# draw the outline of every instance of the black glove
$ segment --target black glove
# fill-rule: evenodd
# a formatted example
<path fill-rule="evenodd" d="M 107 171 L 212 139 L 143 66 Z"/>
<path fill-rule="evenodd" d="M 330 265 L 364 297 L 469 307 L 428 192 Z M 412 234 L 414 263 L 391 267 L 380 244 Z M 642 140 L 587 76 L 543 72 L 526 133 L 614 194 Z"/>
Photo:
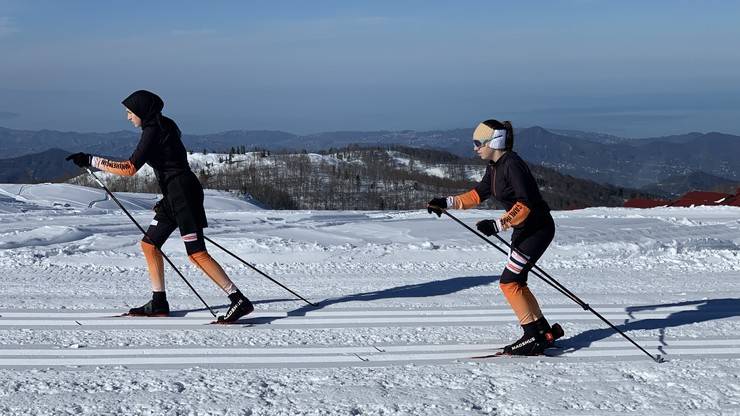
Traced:
<path fill-rule="evenodd" d="M 490 236 L 499 232 L 503 230 L 500 219 L 495 219 L 491 220 L 485 220 L 479 221 L 476 225 L 477 229 L 486 236 Z"/>
<path fill-rule="evenodd" d="M 447 202 L 446 198 L 442 197 L 440 198 L 435 198 L 428 202 L 427 208 L 429 213 L 435 213 L 439 218 L 447 207 Z"/>
<path fill-rule="evenodd" d="M 89 167 L 91 166 L 92 155 L 86 153 L 78 152 L 80 153 L 75 153 L 68 156 L 65 160 L 71 160 L 78 166 L 82 168 Z"/>

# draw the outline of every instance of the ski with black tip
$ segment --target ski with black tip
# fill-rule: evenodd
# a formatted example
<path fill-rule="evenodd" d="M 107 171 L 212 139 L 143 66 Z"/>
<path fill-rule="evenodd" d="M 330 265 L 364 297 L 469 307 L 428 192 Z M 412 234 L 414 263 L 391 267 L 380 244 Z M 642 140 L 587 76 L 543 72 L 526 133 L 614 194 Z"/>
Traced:
<path fill-rule="evenodd" d="M 166 315 L 162 314 L 156 315 L 147 315 L 131 314 L 127 312 L 116 315 L 109 316 L 112 318 L 126 317 L 131 318 L 137 317 L 142 318 L 156 318 L 169 317 L 172 315 Z"/>
<path fill-rule="evenodd" d="M 471 359 L 484 359 L 497 357 L 504 356 L 506 355 L 503 350 L 504 349 L 500 349 L 500 350 L 495 352 L 491 354 L 482 355 L 478 356 L 473 356 L 469 358 Z"/>
<path fill-rule="evenodd" d="M 558 351 L 563 351 L 557 347 L 550 347 L 544 352 L 540 354 L 532 355 L 517 355 L 506 353 L 502 349 L 491 354 L 470 357 L 470 359 L 484 359 L 500 357 L 510 357 L 514 358 L 519 357 L 557 357 L 560 355 L 554 354 Z"/>
<path fill-rule="evenodd" d="M 240 322 L 244 320 L 242 319 L 241 318 L 233 321 L 228 321 L 220 319 L 215 320 L 210 322 L 211 325 L 247 325 L 251 326 L 255 324 L 254 323 L 244 322 Z"/>

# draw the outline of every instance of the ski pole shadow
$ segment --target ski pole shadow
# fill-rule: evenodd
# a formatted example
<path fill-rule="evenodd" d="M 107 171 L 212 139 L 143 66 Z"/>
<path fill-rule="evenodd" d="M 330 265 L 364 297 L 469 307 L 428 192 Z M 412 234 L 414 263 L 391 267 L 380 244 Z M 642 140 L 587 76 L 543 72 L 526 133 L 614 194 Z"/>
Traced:
<path fill-rule="evenodd" d="M 695 309 L 674 312 L 662 319 L 642 319 L 614 326 L 625 332 L 637 330 L 660 330 L 658 339 L 661 345 L 659 349 L 661 353 L 665 353 L 661 347 L 669 345 L 665 339 L 665 329 L 680 326 L 740 316 L 740 298 L 719 298 L 672 303 L 627 307 L 626 310 L 629 316 L 633 318 L 633 313 L 644 311 L 659 311 L 663 308 L 695 306 Z M 618 333 L 611 328 L 607 327 L 585 331 L 572 337 L 560 340 L 555 343 L 561 350 L 548 355 L 561 355 L 589 347 L 594 342 L 605 339 Z"/>
<path fill-rule="evenodd" d="M 369 302 L 377 300 L 399 298 L 418 298 L 442 296 L 476 287 L 488 285 L 499 280 L 501 276 L 473 276 L 457 277 L 444 280 L 436 280 L 423 283 L 399 286 L 382 290 L 358 293 L 340 297 L 326 299 L 317 303 L 316 306 L 306 305 L 300 307 L 287 313 L 287 317 L 300 316 L 305 316 L 307 312 L 319 310 L 332 305 L 350 302 Z M 260 324 L 269 323 L 285 317 L 246 318 L 236 322 L 242 324 Z"/>

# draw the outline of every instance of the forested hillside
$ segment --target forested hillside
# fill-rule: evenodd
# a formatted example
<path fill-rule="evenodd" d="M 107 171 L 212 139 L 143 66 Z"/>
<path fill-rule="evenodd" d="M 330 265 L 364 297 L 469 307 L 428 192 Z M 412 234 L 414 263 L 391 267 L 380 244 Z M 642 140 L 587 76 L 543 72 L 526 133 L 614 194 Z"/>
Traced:
<path fill-rule="evenodd" d="M 355 146 L 341 149 L 331 149 L 318 153 L 272 153 L 268 151 L 244 152 L 235 148 L 228 154 L 210 154 L 194 153 L 189 155 L 190 164 L 206 188 L 227 190 L 250 196 L 271 208 L 284 209 L 404 210 L 422 208 L 431 197 L 461 193 L 473 187 L 485 170 L 485 163 L 479 160 L 467 159 L 442 151 L 394 146 L 364 148 Z M 532 170 L 542 189 L 543 195 L 553 209 L 570 209 L 594 206 L 621 206 L 625 199 L 646 195 L 634 190 L 607 186 L 561 174 L 549 168 L 533 165 Z M 152 170 L 146 167 L 136 177 L 103 176 L 113 191 L 159 192 Z M 93 185 L 88 177 L 83 175 L 74 179 L 73 183 Z M 495 206 L 489 201 L 483 206 L 490 207 Z"/>

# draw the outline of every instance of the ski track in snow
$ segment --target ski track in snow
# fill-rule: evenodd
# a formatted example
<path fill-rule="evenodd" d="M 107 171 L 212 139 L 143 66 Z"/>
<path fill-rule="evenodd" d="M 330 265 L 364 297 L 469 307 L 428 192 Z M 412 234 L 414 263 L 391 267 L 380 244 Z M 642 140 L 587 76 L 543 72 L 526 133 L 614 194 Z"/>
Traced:
<path fill-rule="evenodd" d="M 149 292 L 147 273 L 138 245 L 139 232 L 99 190 L 68 185 L 0 185 L 0 268 L 4 277 L 0 292 L 0 414 L 191 414 L 316 415 L 321 414 L 440 415 L 494 414 L 498 415 L 577 414 L 723 415 L 740 414 L 740 249 L 740 209 L 729 207 L 663 208 L 644 210 L 601 208 L 554 213 L 558 235 L 539 265 L 653 354 L 661 354 L 669 361 L 658 365 L 597 319 L 531 275 L 530 284 L 550 322 L 561 322 L 567 334 L 546 357 L 473 359 L 517 338 L 520 330 L 496 284 L 506 258 L 449 219 L 432 217 L 421 211 L 378 212 L 265 211 L 223 193 L 207 192 L 208 236 L 314 302 L 322 302 L 313 309 L 213 246 L 209 250 L 257 306 L 256 312 L 236 325 L 218 327 L 185 285 L 167 268 L 168 296 L 175 318 L 116 318 L 110 317 L 145 302 Z M 210 305 L 223 312 L 226 298 L 190 264 L 176 235 L 163 248 Z M 121 193 L 120 197 L 142 225 L 148 225 L 156 195 Z M 495 213 L 473 210 L 454 214 L 470 225 Z"/>

